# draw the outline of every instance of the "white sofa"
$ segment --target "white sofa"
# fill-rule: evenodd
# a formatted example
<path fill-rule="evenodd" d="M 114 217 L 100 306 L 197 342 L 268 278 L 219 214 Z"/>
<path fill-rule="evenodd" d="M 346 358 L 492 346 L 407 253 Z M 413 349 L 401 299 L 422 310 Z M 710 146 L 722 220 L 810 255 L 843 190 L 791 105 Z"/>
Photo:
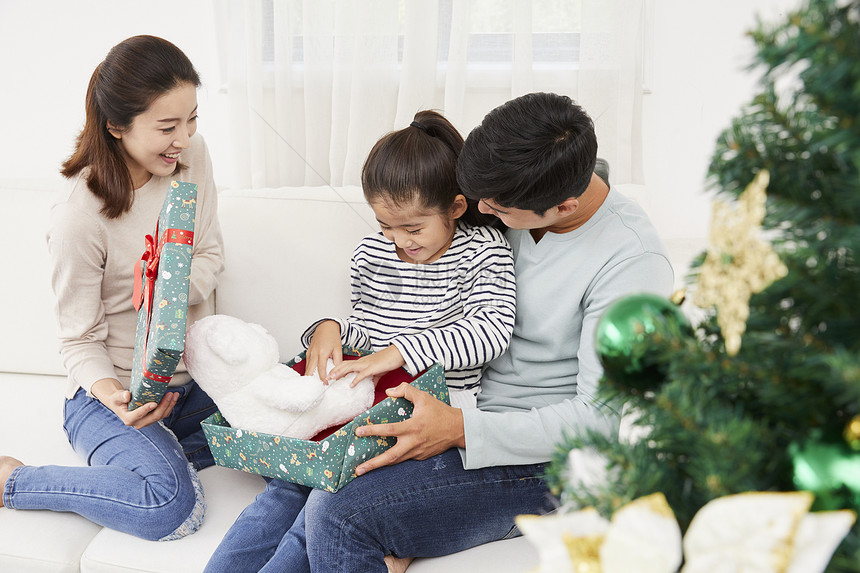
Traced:
<path fill-rule="evenodd" d="M 221 192 L 219 209 L 226 250 L 226 268 L 216 293 L 216 311 L 262 324 L 278 339 L 284 361 L 300 351 L 299 335 L 312 320 L 324 314 L 348 314 L 348 258 L 360 237 L 378 228 L 357 187 L 336 188 L 316 187 Z M 64 372 L 59 358 L 45 234 L 52 192 L 0 187 L 0 297 L 2 312 L 0 329 L 0 454 L 14 456 L 29 464 L 83 465 L 66 440 L 61 421 Z M 237 515 L 265 486 L 261 477 L 214 466 L 200 472 L 208 505 L 204 524 L 196 534 L 173 542 L 149 542 L 98 526 L 74 514 L 0 509 L 0 571 L 14 573 L 37 572 L 137 572 L 190 573 L 202 570 L 211 553 Z M 463 572 L 523 573 L 537 566 L 537 554 L 523 537 L 489 544 L 446 557 L 416 560 L 409 568 L 410 573 Z M 702 242 L 674 241 L 670 246 L 676 265 L 683 269 Z M 637 188 L 628 188 L 625 193 L 641 193 Z"/>

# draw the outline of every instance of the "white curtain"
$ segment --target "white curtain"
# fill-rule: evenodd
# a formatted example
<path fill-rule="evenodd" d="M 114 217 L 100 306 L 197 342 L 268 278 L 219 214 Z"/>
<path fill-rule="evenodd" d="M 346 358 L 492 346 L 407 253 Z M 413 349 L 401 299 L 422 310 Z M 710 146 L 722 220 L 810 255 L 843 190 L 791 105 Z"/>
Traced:
<path fill-rule="evenodd" d="M 272 187 L 286 185 L 357 185 L 365 156 L 376 140 L 387 132 L 407 126 L 417 111 L 436 108 L 466 135 L 490 109 L 515 96 L 534 91 L 552 91 L 569 95 L 584 106 L 596 123 L 601 156 L 610 160 L 614 182 L 641 182 L 641 125 L 643 0 L 219 0 L 214 3 L 224 88 L 229 101 L 235 177 L 231 187 Z"/>

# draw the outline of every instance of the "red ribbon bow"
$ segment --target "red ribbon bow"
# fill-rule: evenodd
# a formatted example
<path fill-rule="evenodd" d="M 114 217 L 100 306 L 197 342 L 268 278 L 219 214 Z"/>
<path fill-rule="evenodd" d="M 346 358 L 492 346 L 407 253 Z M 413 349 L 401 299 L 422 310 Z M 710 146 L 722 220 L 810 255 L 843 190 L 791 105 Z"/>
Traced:
<path fill-rule="evenodd" d="M 147 315 L 150 310 L 152 294 L 157 274 L 162 249 L 165 243 L 173 243 L 193 245 L 193 231 L 177 229 L 166 229 L 157 243 L 151 234 L 145 236 L 145 250 L 135 267 L 134 280 L 133 303 L 135 310 L 139 311 L 144 302 Z M 144 276 L 147 281 L 144 283 Z"/>

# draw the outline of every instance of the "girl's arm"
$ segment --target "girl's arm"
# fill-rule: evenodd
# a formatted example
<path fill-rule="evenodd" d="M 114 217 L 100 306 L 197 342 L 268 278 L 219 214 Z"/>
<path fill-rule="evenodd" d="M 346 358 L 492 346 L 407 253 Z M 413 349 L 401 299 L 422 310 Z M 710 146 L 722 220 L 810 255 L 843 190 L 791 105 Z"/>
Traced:
<path fill-rule="evenodd" d="M 356 373 L 355 380 L 378 375 L 403 366 L 413 377 L 435 363 L 441 364 L 446 371 L 479 366 L 501 355 L 509 344 L 515 319 L 516 294 L 513 260 L 510 248 L 500 234 L 492 241 L 476 241 L 476 247 L 466 252 L 452 279 L 460 282 L 459 298 L 462 303 L 462 317 L 443 326 L 430 327 L 415 333 L 394 336 L 391 340 L 391 345 L 363 358 L 340 365 L 329 374 L 329 379 L 335 379 L 352 372 Z M 354 301 L 354 308 L 360 309 L 360 302 Z"/>
<path fill-rule="evenodd" d="M 325 379 L 325 369 L 328 359 L 332 360 L 335 366 L 339 365 L 342 361 L 342 346 L 339 322 L 325 319 L 313 325 L 313 334 L 307 347 L 305 358 L 305 375 L 311 376 L 315 370 L 320 369 L 320 379 Z"/>
<path fill-rule="evenodd" d="M 309 326 L 304 332 L 301 337 L 301 342 L 304 347 L 309 348 L 319 328 L 326 323 L 335 323 L 339 329 L 341 344 L 343 346 L 349 346 L 357 348 L 369 348 L 370 344 L 370 338 L 359 317 L 354 313 L 346 319 L 342 319 L 334 317 L 328 317 L 320 319 Z"/>

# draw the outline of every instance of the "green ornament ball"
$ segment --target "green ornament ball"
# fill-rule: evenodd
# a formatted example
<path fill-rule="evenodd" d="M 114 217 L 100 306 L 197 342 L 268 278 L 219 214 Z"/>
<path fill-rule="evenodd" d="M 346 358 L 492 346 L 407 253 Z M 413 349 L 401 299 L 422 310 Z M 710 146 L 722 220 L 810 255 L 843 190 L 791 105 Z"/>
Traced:
<path fill-rule="evenodd" d="M 793 464 L 793 481 L 798 490 L 811 491 L 815 496 L 814 510 L 860 509 L 860 452 L 855 451 L 844 442 L 838 441 L 832 443 L 811 440 L 803 444 L 791 444 L 789 451 Z"/>
<path fill-rule="evenodd" d="M 678 306 L 666 298 L 646 293 L 640 293 L 626 296 L 612 303 L 599 320 L 596 331 L 596 350 L 610 383 L 636 391 L 644 391 L 656 389 L 666 380 L 666 359 L 663 354 L 667 344 L 691 333 L 691 327 Z"/>

